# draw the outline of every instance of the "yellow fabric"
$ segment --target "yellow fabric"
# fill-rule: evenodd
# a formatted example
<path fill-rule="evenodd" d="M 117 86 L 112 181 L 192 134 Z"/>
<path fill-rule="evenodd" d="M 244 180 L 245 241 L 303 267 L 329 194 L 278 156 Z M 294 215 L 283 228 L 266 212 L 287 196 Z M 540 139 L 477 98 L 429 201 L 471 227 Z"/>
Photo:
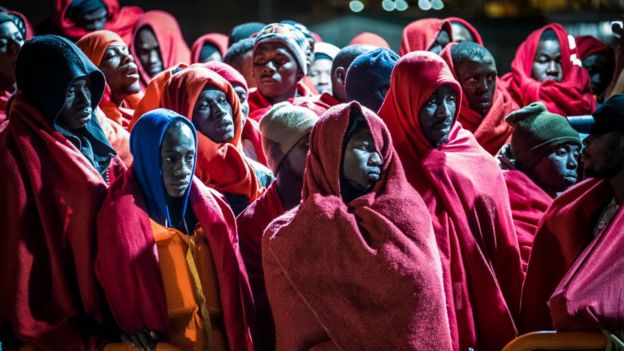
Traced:
<path fill-rule="evenodd" d="M 158 250 L 160 268 L 167 302 L 169 321 L 169 331 L 167 336 L 167 341 L 184 350 L 213 350 L 217 351 L 228 350 L 224 330 L 218 330 L 223 328 L 221 303 L 219 297 L 219 288 L 212 254 L 209 245 L 202 233 L 202 228 L 198 225 L 193 235 L 189 236 L 175 229 L 162 226 L 154 221 L 150 221 Z M 216 324 L 210 321 L 218 321 Z"/>

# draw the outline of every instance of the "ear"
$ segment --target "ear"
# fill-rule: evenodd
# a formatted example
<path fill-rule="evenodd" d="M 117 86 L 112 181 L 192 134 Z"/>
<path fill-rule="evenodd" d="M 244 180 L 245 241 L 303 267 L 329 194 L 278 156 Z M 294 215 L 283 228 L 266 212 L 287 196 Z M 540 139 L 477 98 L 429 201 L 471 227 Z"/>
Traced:
<path fill-rule="evenodd" d="M 346 71 L 344 67 L 337 67 L 335 71 L 335 75 L 336 79 L 339 83 L 344 84 L 345 82 Z"/>
<path fill-rule="evenodd" d="M 302 70 L 298 70 L 297 73 L 297 81 L 298 81 L 304 78 L 306 76 L 304 75 Z"/>

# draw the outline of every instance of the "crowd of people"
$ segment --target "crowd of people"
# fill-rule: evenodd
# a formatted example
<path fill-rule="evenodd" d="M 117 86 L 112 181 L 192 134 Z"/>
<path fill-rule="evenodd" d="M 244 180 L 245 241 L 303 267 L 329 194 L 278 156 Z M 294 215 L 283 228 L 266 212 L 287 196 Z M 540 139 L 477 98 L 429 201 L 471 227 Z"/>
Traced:
<path fill-rule="evenodd" d="M 0 247 L 0 349 L 17 350 L 178 350 L 499 350 L 520 335 L 539 330 L 624 330 L 623 285 L 624 209 L 624 52 L 589 36 L 573 37 L 557 22 L 535 29 L 518 48 L 509 73 L 501 76 L 486 40 L 470 23 L 458 17 L 419 19 L 405 26 L 398 54 L 377 34 L 363 32 L 342 48 L 336 47 L 296 21 L 242 23 L 227 33 L 204 34 L 189 48 L 174 17 L 163 11 L 145 11 L 135 6 L 120 7 L 117 0 L 57 0 L 53 17 L 34 28 L 24 14 L 0 7 L 0 222 L 5 224 Z"/>

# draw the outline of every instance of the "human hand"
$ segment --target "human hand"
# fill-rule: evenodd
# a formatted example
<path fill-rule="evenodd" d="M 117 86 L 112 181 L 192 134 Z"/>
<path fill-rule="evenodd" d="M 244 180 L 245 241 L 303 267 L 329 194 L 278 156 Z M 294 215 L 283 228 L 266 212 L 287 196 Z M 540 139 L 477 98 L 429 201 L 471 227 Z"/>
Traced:
<path fill-rule="evenodd" d="M 142 351 L 154 351 L 156 347 L 157 342 L 161 339 L 157 332 L 146 329 L 141 330 L 143 331 L 138 331 L 130 335 L 122 335 L 121 339 L 123 343 L 127 343 L 138 349 Z"/>

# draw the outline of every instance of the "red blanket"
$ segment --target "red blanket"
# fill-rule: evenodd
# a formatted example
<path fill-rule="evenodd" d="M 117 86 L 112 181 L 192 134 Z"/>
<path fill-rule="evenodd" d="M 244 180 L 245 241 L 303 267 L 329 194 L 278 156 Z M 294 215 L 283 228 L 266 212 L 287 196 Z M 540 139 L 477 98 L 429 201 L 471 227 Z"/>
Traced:
<path fill-rule="evenodd" d="M 399 52 L 401 56 L 414 51 L 428 51 L 433 45 L 438 35 L 442 29 L 446 29 L 449 34 L 451 41 L 452 39 L 452 30 L 450 22 L 436 18 L 427 18 L 412 22 L 404 28 Z"/>
<path fill-rule="evenodd" d="M 109 30 L 118 34 L 122 37 L 128 45 L 132 39 L 132 28 L 137 18 L 143 13 L 142 9 L 136 6 L 128 6 L 120 7 L 118 0 L 102 0 L 106 7 L 108 12 L 108 19 L 103 29 Z M 75 41 L 86 35 L 88 31 L 72 21 L 68 15 L 67 11 L 73 0 L 56 0 L 54 7 L 54 19 L 56 24 L 63 34 Z"/>
<path fill-rule="evenodd" d="M 549 301 L 549 305 L 554 327 L 558 330 L 596 330 L 607 329 L 615 331 L 621 330 L 624 323 L 624 309 L 621 304 L 624 299 L 624 290 L 622 286 L 624 257 L 622 253 L 624 249 L 624 210 L 620 207 L 607 227 L 593 239 L 574 262 L 555 290 Z"/>
<path fill-rule="evenodd" d="M 556 198 L 544 216 L 535 237 L 522 296 L 521 315 L 523 331 L 527 332 L 553 328 L 547 303 L 554 291 L 566 273 L 571 268 L 591 237 L 600 215 L 613 196 L 613 191 L 608 182 L 589 179 L 568 190 Z M 622 221 L 616 218 L 612 224 L 611 229 L 618 228 L 612 225 Z"/>
<path fill-rule="evenodd" d="M 151 78 L 145 69 L 143 68 L 135 47 L 135 38 L 139 30 L 146 26 L 152 29 L 158 42 L 160 53 L 160 57 L 162 61 L 164 70 L 181 63 L 190 64 L 190 51 L 183 37 L 178 23 L 172 15 L 165 11 L 149 11 L 137 18 L 133 18 L 134 24 L 132 38 L 132 42 L 129 47 L 137 65 L 141 79 L 141 85 L 144 90 L 149 83 Z"/>
<path fill-rule="evenodd" d="M 517 170 L 510 170 L 503 173 L 509 194 L 513 220 L 520 249 L 523 271 L 526 272 L 533 242 L 537 227 L 545 212 L 552 202 L 552 198 L 523 173 Z"/>
<path fill-rule="evenodd" d="M 202 133 L 198 133 L 198 147 L 197 164 L 195 173 L 202 182 L 212 188 L 224 193 L 243 195 L 253 202 L 264 190 L 251 165 L 244 155 L 240 142 L 242 131 L 242 114 L 238 97 L 230 84 L 222 77 L 216 73 L 203 67 L 194 65 L 183 71 L 172 76 L 165 86 L 161 100 L 161 107 L 170 109 L 192 120 L 194 107 L 199 95 L 206 85 L 213 85 L 225 93 L 227 99 L 232 108 L 235 130 L 233 139 L 228 143 L 217 144 Z"/>
<path fill-rule="evenodd" d="M 404 349 L 423 350 L 451 350 L 451 344 L 444 304 L 441 269 L 427 209 L 420 196 L 407 181 L 387 130 L 382 121 L 372 112 L 354 103 L 335 106 L 323 116 L 312 131 L 301 205 L 273 222 L 265 232 L 262 245 L 267 290 L 275 318 L 278 350 L 293 350 L 322 348 L 358 350 Z M 340 193 L 341 150 L 352 110 L 362 110 L 383 161 L 381 178 L 369 193 L 345 204 Z"/>
<path fill-rule="evenodd" d="M 473 25 L 464 19 L 459 17 L 446 17 L 445 21 L 453 23 L 453 22 L 458 23 L 464 26 L 471 34 L 473 38 L 476 43 L 482 46 L 484 46 L 483 40 L 480 34 Z"/>
<path fill-rule="evenodd" d="M 259 91 L 257 87 L 249 90 L 248 102 L 250 106 L 249 118 L 259 122 L 265 113 L 269 111 L 273 104 Z M 313 95 L 310 89 L 301 81 L 297 85 L 297 96 L 290 99 L 288 101 L 294 104 L 298 96 L 303 98 L 312 97 Z"/>
<path fill-rule="evenodd" d="M 191 63 L 200 63 L 199 58 L 202 48 L 206 44 L 210 44 L 217 48 L 222 58 L 224 57 L 227 51 L 229 38 L 228 36 L 220 33 L 210 33 L 202 36 L 197 39 L 193 44 L 191 48 Z"/>
<path fill-rule="evenodd" d="M 112 185 L 98 214 L 98 248 L 96 272 L 114 316 L 121 329 L 128 334 L 147 328 L 158 331 L 166 331 L 168 319 L 165 294 L 160 271 L 158 253 L 140 186 L 138 185 L 132 167 L 126 174 Z M 253 350 L 247 321 L 253 317 L 253 303 L 244 266 L 238 250 L 235 220 L 228 205 L 214 195 L 195 177 L 191 186 L 189 202 L 202 228 L 213 254 L 225 326 L 229 347 L 233 350 Z"/>
<path fill-rule="evenodd" d="M 95 217 L 106 192 L 107 184 L 92 165 L 68 139 L 53 129 L 50 123 L 18 93 L 12 106 L 11 121 L 0 134 L 0 164 L 1 174 L 0 219 L 4 225 L 0 255 L 0 313 L 0 319 L 8 321 L 15 336 L 36 349 L 55 350 L 94 350 L 101 343 L 103 334 L 113 323 L 106 318 L 106 304 L 97 282 L 94 270 L 96 248 Z M 111 180 L 124 171 L 124 167 L 116 156 L 110 163 L 108 174 Z"/>
<path fill-rule="evenodd" d="M 248 118 L 245 122 L 242 132 L 241 137 L 241 142 L 244 143 L 248 141 L 253 147 L 253 151 L 256 157 L 256 161 L 268 167 L 268 162 L 266 157 L 262 148 L 262 136 L 259 130 L 258 122 L 254 120 Z"/>
<path fill-rule="evenodd" d="M 165 70 L 154 76 L 145 89 L 145 93 L 141 99 L 137 104 L 132 117 L 128 129 L 130 132 L 140 117 L 145 113 L 160 107 L 160 103 L 163 91 L 167 83 L 173 74 L 188 68 L 188 64 L 181 63 Z"/>
<path fill-rule="evenodd" d="M 468 130 L 473 133 L 478 143 L 487 151 L 493 155 L 497 154 L 505 143 L 510 139 L 513 129 L 504 119 L 509 113 L 519 108 L 504 87 L 503 83 L 497 76 L 496 81 L 496 89 L 493 98 L 492 106 L 486 115 L 482 116 L 471 108 L 467 99 L 462 99 L 460 112 L 458 119 L 463 128 Z M 441 56 L 447 64 L 456 80 L 459 80 L 451 55 L 451 50 L 455 43 L 449 43 L 442 52 Z"/>
<path fill-rule="evenodd" d="M 608 45 L 592 36 L 586 35 L 588 36 L 579 36 L 575 38 L 578 49 L 579 59 L 584 60 L 590 56 L 599 53 L 605 53 L 608 55 L 614 55 L 613 49 Z"/>
<path fill-rule="evenodd" d="M 0 89 L 0 124 L 7 119 L 7 115 L 6 110 L 7 109 L 9 100 L 12 94 L 12 92 L 5 90 Z"/>
<path fill-rule="evenodd" d="M 595 101 L 590 87 L 588 73 L 582 68 L 576 47 L 569 44 L 574 42 L 573 37 L 569 36 L 561 25 L 554 23 L 540 28 L 531 33 L 523 43 L 519 46 L 511 67 L 511 72 L 502 77 L 511 95 L 519 106 L 525 106 L 533 102 L 540 101 L 546 105 L 548 111 L 566 116 L 584 115 L 591 114 L 595 108 Z M 531 74 L 533 62 L 542 33 L 548 29 L 553 30 L 558 38 L 561 49 L 561 63 L 563 74 L 563 80 L 559 82 L 552 80 L 540 82 L 532 78 Z"/>
<path fill-rule="evenodd" d="M 508 195 L 501 172 L 494 158 L 478 145 L 472 134 L 463 129 L 458 123 L 454 123 L 448 137 L 450 141 L 434 149 L 424 136 L 419 123 L 419 113 L 425 102 L 440 85 L 447 84 L 454 88 L 461 102 L 461 89 L 442 58 L 430 52 L 416 52 L 403 56 L 394 69 L 389 90 L 379 113 L 387 124 L 402 162 L 407 165 L 406 172 L 409 181 L 423 197 L 433 217 L 434 229 L 442 258 L 449 317 L 455 349 L 465 350 L 469 347 L 486 350 L 499 350 L 517 334 L 513 318 L 518 313 L 519 299 L 523 277 L 517 240 L 515 236 Z"/>
<path fill-rule="evenodd" d="M 261 350 L 266 350 L 274 349 L 275 330 L 273 320 L 264 282 L 264 275 L 262 265 L 262 254 L 261 245 L 263 232 L 272 221 L 285 212 L 274 182 L 261 197 L 247 207 L 236 219 L 239 234 L 241 254 L 247 270 L 256 308 L 256 323 L 258 330 L 258 335 L 254 340 Z"/>

